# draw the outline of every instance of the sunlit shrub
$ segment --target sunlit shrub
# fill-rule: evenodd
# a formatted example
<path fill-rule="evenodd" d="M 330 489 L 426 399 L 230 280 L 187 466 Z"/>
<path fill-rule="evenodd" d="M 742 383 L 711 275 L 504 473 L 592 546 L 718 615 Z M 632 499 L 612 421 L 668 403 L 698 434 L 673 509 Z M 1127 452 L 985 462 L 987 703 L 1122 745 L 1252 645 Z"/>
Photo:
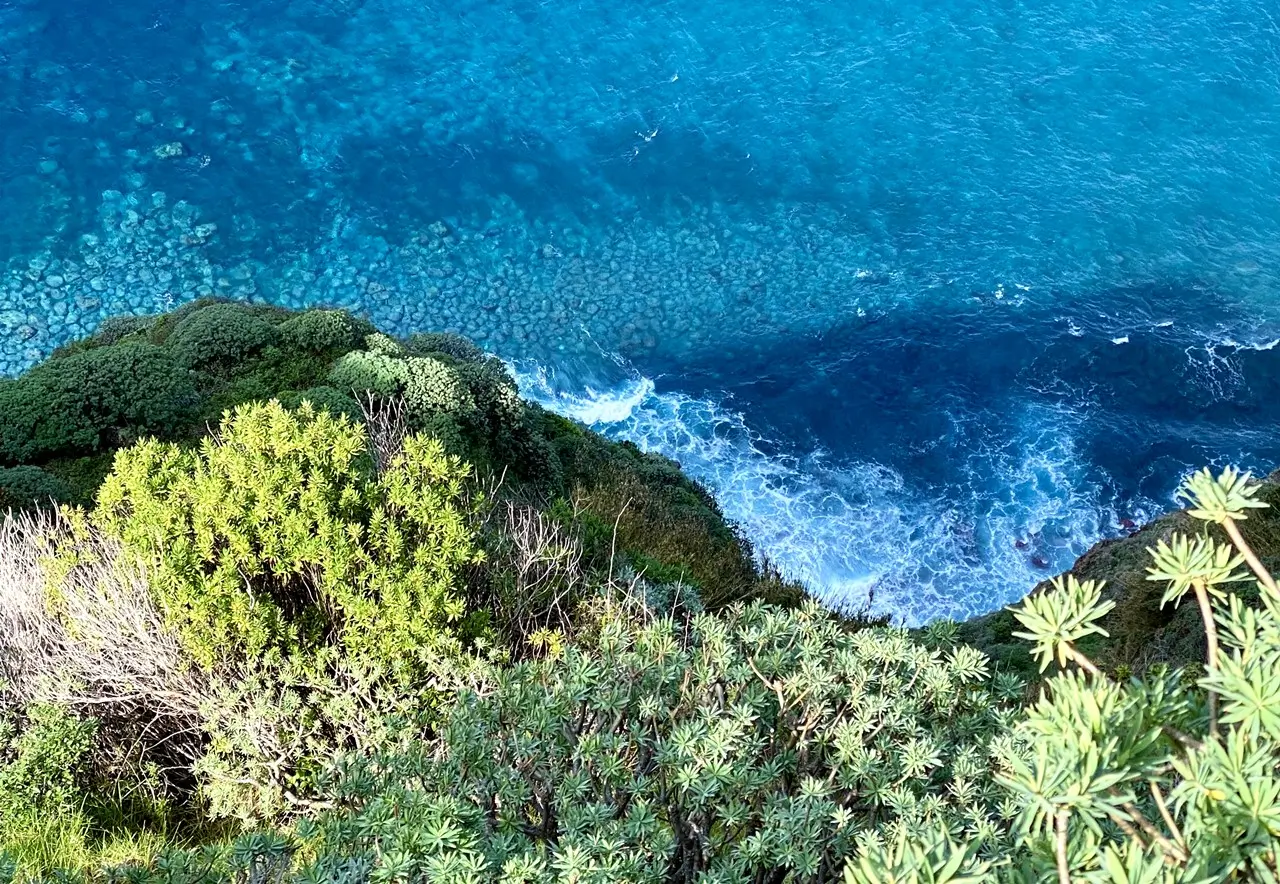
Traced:
<path fill-rule="evenodd" d="M 0 724 L 0 840 L 9 840 L 24 828 L 34 827 L 42 816 L 70 816 L 80 811 L 82 798 L 77 779 L 96 732 L 93 720 L 80 720 L 55 706 L 34 706 L 18 719 L 11 718 Z M 4 730 L 9 732 L 8 740 L 4 738 Z"/>
<path fill-rule="evenodd" d="M 276 402 L 239 408 L 195 451 L 149 439 L 119 453 L 113 471 L 100 491 L 95 523 L 153 566 L 152 589 L 193 655 L 207 668 L 221 661 L 255 659 L 270 652 L 306 657 L 333 643 L 350 656 L 392 669 L 409 665 L 427 649 L 453 640 L 465 613 L 458 572 L 481 557 L 465 517 L 469 504 L 463 489 L 468 466 L 445 454 L 435 440 L 411 436 L 390 470 L 374 476 L 360 427 L 305 404 L 291 412 Z"/>

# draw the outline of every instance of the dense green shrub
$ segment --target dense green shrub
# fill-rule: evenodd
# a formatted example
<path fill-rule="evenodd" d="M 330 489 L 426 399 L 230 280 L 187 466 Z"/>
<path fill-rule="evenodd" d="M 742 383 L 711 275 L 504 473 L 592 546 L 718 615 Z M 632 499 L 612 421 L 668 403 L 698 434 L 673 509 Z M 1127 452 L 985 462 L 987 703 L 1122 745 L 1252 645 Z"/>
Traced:
<path fill-rule="evenodd" d="M 983 656 L 965 647 L 939 652 L 914 644 L 900 630 L 849 632 L 814 605 L 793 613 L 753 605 L 716 616 L 696 615 L 682 628 L 667 618 L 637 626 L 629 606 L 606 611 L 594 647 L 577 647 L 497 673 L 495 685 L 460 698 L 436 745 L 410 743 L 397 753 L 343 761 L 333 799 L 348 810 L 324 819 L 306 842 L 321 858 L 301 876 L 324 878 L 345 861 L 373 866 L 389 877 L 438 880 L 715 882 L 833 880 L 864 834 L 878 830 L 906 833 L 935 820 L 975 837 L 997 837 L 1007 812 L 991 778 L 1015 752 L 1004 731 L 1020 684 L 990 677 Z"/>
<path fill-rule="evenodd" d="M 8 468 L 0 468 L 0 514 L 9 508 L 20 509 L 69 502 L 76 496 L 73 489 L 62 479 L 37 467 L 29 466 L 19 466 Z"/>
<path fill-rule="evenodd" d="M 207 748 L 191 770 L 199 785 L 200 807 L 212 818 L 238 821 L 246 829 L 284 822 L 325 803 L 319 793 L 320 779 L 339 752 L 372 753 L 392 744 L 394 732 L 388 726 L 398 720 L 435 721 L 469 665 L 448 648 L 433 656 L 433 648 L 423 647 L 422 659 L 430 659 L 430 678 L 407 683 L 374 667 L 362 666 L 331 649 L 319 660 L 251 660 L 236 678 L 221 679 L 202 723 Z"/>
<path fill-rule="evenodd" d="M 97 345 L 101 346 L 114 344 L 128 337 L 136 335 L 144 335 L 154 327 L 157 321 L 157 316 L 120 315 L 109 317 L 104 320 L 95 331 L 91 340 Z"/>
<path fill-rule="evenodd" d="M 402 358 L 375 351 L 354 351 L 338 359 L 329 377 L 329 384 L 337 388 L 372 392 L 385 397 L 400 395 L 404 397 L 411 421 L 421 422 L 440 412 L 452 414 L 463 420 L 470 419 L 476 410 L 476 404 L 454 371 L 440 361 L 429 357 L 412 357 Z"/>
<path fill-rule="evenodd" d="M 315 309 L 300 313 L 282 322 L 278 328 L 283 346 L 311 353 L 347 352 L 358 347 L 365 335 L 372 333 L 372 328 L 366 323 L 356 320 L 347 312 L 335 310 Z"/>
<path fill-rule="evenodd" d="M 175 326 L 167 342 L 177 361 L 185 367 L 214 371 L 228 371 L 278 339 L 278 332 L 272 324 L 240 304 L 221 303 L 211 305 L 191 314 Z"/>
<path fill-rule="evenodd" d="M 414 355 L 444 355 L 460 362 L 483 363 L 489 358 L 483 349 L 469 339 L 459 335 L 448 333 L 418 333 L 410 336 L 407 342 L 407 350 Z"/>
<path fill-rule="evenodd" d="M 158 316 L 155 324 L 150 331 L 149 338 L 154 343 L 165 345 L 169 338 L 178 325 L 194 314 L 210 306 L 229 302 L 211 297 L 197 299 L 180 305 L 168 312 Z"/>
<path fill-rule="evenodd" d="M 480 473 L 506 474 L 514 481 L 527 482 L 542 490 L 557 489 L 561 478 L 554 451 L 525 418 L 526 408 L 504 363 L 451 336 L 418 336 L 435 346 L 446 347 L 449 352 L 434 351 L 434 355 L 409 355 L 414 351 L 383 335 L 369 335 L 365 350 L 350 352 L 337 360 L 326 382 L 334 387 L 387 399 L 402 398 L 409 428 L 438 437 L 450 451 L 465 457 Z"/>
<path fill-rule="evenodd" d="M 480 557 L 465 515 L 469 506 L 462 487 L 469 469 L 427 437 L 409 437 L 391 469 L 374 476 L 360 428 L 344 419 L 303 405 L 293 412 L 274 402 L 238 408 L 195 452 L 149 439 L 121 452 L 99 495 L 95 523 L 153 565 L 152 590 L 196 659 L 209 668 L 222 661 L 254 659 L 269 652 L 309 658 L 335 643 L 352 659 L 389 668 L 410 667 L 428 651 L 451 642 L 465 615 L 459 572 Z"/>
<path fill-rule="evenodd" d="M 88 350 L 39 365 L 18 379 L 0 386 L 0 462 L 14 464 L 35 462 L 60 454 L 86 454 L 130 443 L 144 434 L 168 435 L 185 426 L 193 414 L 198 398 L 190 374 L 163 349 L 142 341 L 126 340 L 112 346 Z"/>
<path fill-rule="evenodd" d="M 279 395 L 278 400 L 287 408 L 296 409 L 304 402 L 309 402 L 317 412 L 324 410 L 334 415 L 343 415 L 358 421 L 362 413 L 359 405 L 350 394 L 329 386 L 314 386 L 298 391 L 288 391 Z"/>
<path fill-rule="evenodd" d="M 350 390 L 356 393 L 370 393 L 389 398 L 399 394 L 402 383 L 398 361 L 392 357 L 365 351 L 354 351 L 345 355 L 336 362 L 328 375 L 327 383 L 338 389 Z"/>

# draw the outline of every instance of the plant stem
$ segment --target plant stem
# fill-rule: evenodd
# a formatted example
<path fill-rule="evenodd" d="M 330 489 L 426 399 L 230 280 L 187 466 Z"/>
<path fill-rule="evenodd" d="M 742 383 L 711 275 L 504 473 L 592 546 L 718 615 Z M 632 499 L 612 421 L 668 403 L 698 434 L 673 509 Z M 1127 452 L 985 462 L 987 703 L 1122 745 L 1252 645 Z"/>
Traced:
<path fill-rule="evenodd" d="M 1243 556 L 1260 582 L 1274 594 L 1278 592 L 1276 583 L 1274 579 L 1263 565 L 1241 534 L 1238 527 L 1231 518 L 1227 516 L 1221 524 L 1239 553 Z"/>
<path fill-rule="evenodd" d="M 1133 819 L 1151 839 L 1155 843 L 1161 847 L 1169 860 L 1184 863 L 1189 859 L 1186 852 L 1178 845 L 1171 842 L 1143 815 L 1139 809 L 1130 802 L 1125 802 L 1123 806 Z"/>
<path fill-rule="evenodd" d="M 1193 585 L 1205 629 L 1208 650 L 1207 661 L 1209 671 L 1216 674 L 1218 666 L 1218 638 L 1212 609 L 1203 581 L 1197 581 Z M 1209 689 L 1210 737 L 1216 739 L 1218 735 L 1218 696 L 1215 690 Z"/>
<path fill-rule="evenodd" d="M 1076 663 L 1080 667 L 1096 677 L 1105 678 L 1101 670 L 1085 655 L 1074 648 L 1074 646 L 1068 644 L 1066 647 L 1069 659 Z"/>
<path fill-rule="evenodd" d="M 1163 725 L 1161 730 L 1185 748 L 1198 751 L 1203 749 L 1203 743 L 1200 741 L 1169 725 Z"/>
<path fill-rule="evenodd" d="M 1149 785 L 1155 803 L 1165 823 L 1178 846 L 1185 852 L 1187 848 L 1186 842 L 1179 828 L 1170 813 L 1163 795 L 1157 783 L 1153 779 Z"/>
<path fill-rule="evenodd" d="M 1055 816 L 1056 844 L 1056 855 L 1059 884 L 1070 884 L 1070 877 L 1067 859 L 1067 833 L 1068 811 L 1065 807 L 1059 809 Z"/>

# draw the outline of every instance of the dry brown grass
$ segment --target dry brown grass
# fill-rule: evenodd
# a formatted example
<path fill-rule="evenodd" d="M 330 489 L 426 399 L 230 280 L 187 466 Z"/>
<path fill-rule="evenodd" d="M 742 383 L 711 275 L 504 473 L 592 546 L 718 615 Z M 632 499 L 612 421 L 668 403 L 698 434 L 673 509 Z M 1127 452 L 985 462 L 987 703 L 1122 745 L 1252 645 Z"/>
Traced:
<path fill-rule="evenodd" d="M 125 560 L 117 544 L 85 526 L 76 526 L 60 511 L 5 515 L 0 523 L 0 672 L 9 700 L 18 704 L 52 703 L 98 718 L 104 727 L 131 733 L 137 757 L 155 757 L 156 752 L 176 763 L 192 760 L 199 751 L 201 708 L 213 695 L 208 677 L 196 670 L 151 597 L 143 570 Z"/>

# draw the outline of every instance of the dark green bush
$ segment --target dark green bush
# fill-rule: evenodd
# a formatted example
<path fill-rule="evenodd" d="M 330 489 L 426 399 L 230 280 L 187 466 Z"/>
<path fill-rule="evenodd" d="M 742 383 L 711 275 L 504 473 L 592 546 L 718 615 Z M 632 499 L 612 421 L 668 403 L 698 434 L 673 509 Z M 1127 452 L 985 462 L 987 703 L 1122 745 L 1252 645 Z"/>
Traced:
<path fill-rule="evenodd" d="M 407 349 L 413 355 L 444 355 L 461 362 L 482 363 L 488 358 L 483 349 L 467 338 L 460 335 L 448 333 L 420 333 L 410 336 L 407 342 Z"/>
<path fill-rule="evenodd" d="M 103 346 L 114 344 L 127 337 L 146 334 L 156 325 L 158 317 L 151 315 L 140 316 L 134 315 L 121 315 L 109 317 L 100 324 L 91 339 L 95 344 Z"/>
<path fill-rule="evenodd" d="M 343 353 L 358 348 L 365 336 L 375 331 L 367 322 L 359 321 L 342 311 L 321 309 L 315 309 L 303 312 L 284 321 L 278 326 L 283 346 L 312 353 Z"/>
<path fill-rule="evenodd" d="M 181 305 L 166 313 L 159 315 L 155 324 L 151 330 L 150 337 L 153 343 L 162 344 L 166 342 L 178 325 L 194 314 L 208 307 L 218 304 L 230 303 L 213 297 L 195 299 Z"/>
<path fill-rule="evenodd" d="M 193 416 L 198 397 L 190 374 L 162 348 L 140 341 L 126 340 L 112 346 L 92 349 L 42 364 L 15 381 L 0 385 L 0 461 L 12 464 L 38 462 L 59 454 L 85 454 L 129 443 L 143 434 L 167 435 L 186 425 Z"/>
<path fill-rule="evenodd" d="M 71 496 L 67 502 L 82 506 L 90 506 L 102 482 L 110 472 L 114 458 L 114 450 L 104 450 L 91 455 L 55 458 L 45 462 L 41 468 L 65 483 L 71 491 Z"/>
<path fill-rule="evenodd" d="M 60 478 L 37 467 L 29 466 L 20 466 L 0 469 L 0 513 L 9 508 L 22 509 L 59 503 L 71 502 L 76 496 L 72 488 Z"/>
<path fill-rule="evenodd" d="M 211 305 L 193 313 L 177 324 L 167 342 L 177 361 L 186 367 L 218 372 L 230 370 L 277 340 L 278 333 L 274 326 L 251 309 L 238 304 L 226 303 Z"/>
<path fill-rule="evenodd" d="M 329 386 L 317 386 L 298 391 L 286 391 L 278 397 L 281 404 L 290 409 L 296 409 L 304 402 L 310 402 L 316 411 L 326 411 L 334 415 L 345 415 L 355 420 L 361 420 L 362 412 L 359 405 L 350 394 Z"/>

